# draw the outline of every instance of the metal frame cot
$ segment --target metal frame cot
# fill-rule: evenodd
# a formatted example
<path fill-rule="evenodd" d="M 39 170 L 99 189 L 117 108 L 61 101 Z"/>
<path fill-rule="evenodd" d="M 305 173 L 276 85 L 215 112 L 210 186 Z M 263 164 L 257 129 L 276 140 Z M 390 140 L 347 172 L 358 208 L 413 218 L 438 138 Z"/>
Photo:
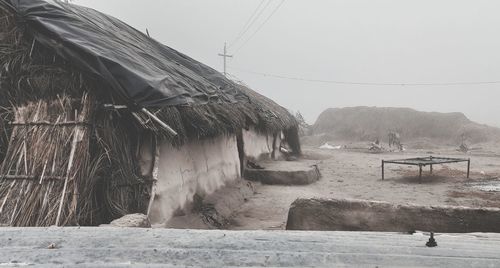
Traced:
<path fill-rule="evenodd" d="M 421 157 L 404 159 L 392 160 L 382 160 L 382 180 L 386 179 L 385 178 L 385 164 L 391 164 L 410 165 L 419 167 L 419 178 L 421 181 L 422 175 L 422 168 L 429 165 L 430 167 L 430 173 L 432 174 L 433 169 L 433 165 L 440 164 L 467 162 L 467 178 L 469 178 L 470 172 L 470 158 L 466 159 L 458 158 L 454 158 L 438 157 L 430 156 L 428 157 Z"/>

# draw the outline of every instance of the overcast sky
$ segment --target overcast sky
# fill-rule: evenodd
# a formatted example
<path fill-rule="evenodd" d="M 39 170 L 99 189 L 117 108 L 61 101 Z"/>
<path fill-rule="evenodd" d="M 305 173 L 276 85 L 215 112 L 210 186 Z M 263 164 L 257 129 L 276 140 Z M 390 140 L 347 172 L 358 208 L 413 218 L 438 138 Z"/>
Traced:
<path fill-rule="evenodd" d="M 324 83 L 283 79 L 256 74 L 252 72 L 309 79 L 368 83 L 431 83 L 500 81 L 500 0 L 287 0 L 250 40 L 246 41 L 282 0 L 264 0 L 262 7 L 271 1 L 260 17 L 240 40 L 233 42 L 262 0 L 104 0 L 75 0 L 74 3 L 91 7 L 114 16 L 143 31 L 148 28 L 153 38 L 218 70 L 222 70 L 222 59 L 217 54 L 222 52 L 224 41 L 230 45 L 229 54 L 235 54 L 228 62 L 228 71 L 255 90 L 271 98 L 280 104 L 294 111 L 300 110 L 311 124 L 323 110 L 330 107 L 363 106 L 380 106 L 409 107 L 425 111 L 464 112 L 470 119 L 500 127 L 500 84 L 445 86 L 377 86 Z"/>

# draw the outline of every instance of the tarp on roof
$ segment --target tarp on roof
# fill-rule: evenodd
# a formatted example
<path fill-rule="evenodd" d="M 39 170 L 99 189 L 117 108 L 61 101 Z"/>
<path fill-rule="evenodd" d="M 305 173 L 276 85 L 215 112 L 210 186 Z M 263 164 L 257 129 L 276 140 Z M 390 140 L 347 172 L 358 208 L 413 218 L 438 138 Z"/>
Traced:
<path fill-rule="evenodd" d="M 222 102 L 234 102 L 244 97 L 231 81 L 215 70 L 171 48 L 165 46 L 116 18 L 99 12 L 93 9 L 58 1 L 30 0 L 0 0 L 10 2 L 17 13 L 20 21 L 33 36 L 39 44 L 52 50 L 57 54 L 83 71 L 94 75 L 105 81 L 114 94 L 118 94 L 128 104 L 143 107 L 179 105 L 193 103 Z"/>

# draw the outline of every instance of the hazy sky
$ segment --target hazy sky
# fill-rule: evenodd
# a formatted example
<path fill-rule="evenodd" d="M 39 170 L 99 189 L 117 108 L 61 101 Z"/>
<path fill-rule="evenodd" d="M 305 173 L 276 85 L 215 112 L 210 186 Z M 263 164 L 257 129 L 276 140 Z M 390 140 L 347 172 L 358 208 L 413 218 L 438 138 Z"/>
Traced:
<path fill-rule="evenodd" d="M 147 27 L 152 37 L 218 70 L 222 70 L 222 58 L 216 55 L 221 52 L 225 41 L 231 46 L 228 53 L 235 57 L 228 61 L 228 71 L 251 87 L 294 111 L 300 110 L 309 122 L 313 122 L 322 110 L 331 107 L 362 106 L 382 106 L 409 107 L 426 111 L 452 112 L 461 111 L 474 121 L 500 126 L 500 84 L 445 86 L 381 86 L 349 85 L 300 81 L 281 79 L 249 73 L 242 70 L 309 79 L 357 82 L 396 83 L 423 83 L 500 81 L 500 1 L 496 0 L 285 0 L 282 6 L 254 36 L 242 47 L 238 49 L 261 24 L 282 0 L 272 0 L 255 25 L 235 44 L 231 44 L 261 0 L 144 0 L 140 1 L 122 0 L 75 0 L 74 3 L 89 6 L 119 18 L 143 32 Z"/>

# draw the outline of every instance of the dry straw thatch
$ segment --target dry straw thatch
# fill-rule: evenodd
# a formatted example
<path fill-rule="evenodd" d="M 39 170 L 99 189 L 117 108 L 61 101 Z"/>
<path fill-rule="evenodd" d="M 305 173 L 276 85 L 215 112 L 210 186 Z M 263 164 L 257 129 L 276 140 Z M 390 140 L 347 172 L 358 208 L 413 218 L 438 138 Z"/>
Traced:
<path fill-rule="evenodd" d="M 14 110 L 15 121 L 11 123 L 13 127 L 7 153 L 0 171 L 3 181 L 0 185 L 0 194 L 2 198 L 0 208 L 0 220 L 14 226 L 36 226 L 76 224 L 80 215 L 89 214 L 92 209 L 92 202 L 85 197 L 85 190 L 93 188 L 95 175 L 91 174 L 89 148 L 90 133 L 91 129 L 88 121 L 95 109 L 93 101 L 85 94 L 77 104 L 72 98 L 62 97 L 49 103 L 43 99 Z"/>
<path fill-rule="evenodd" d="M 0 222 L 16 226 L 39 226 L 75 224 L 93 225 L 102 223 L 129 213 L 144 212 L 149 199 L 151 179 L 140 175 L 136 153 L 140 137 L 151 134 L 159 139 L 166 139 L 176 146 L 193 139 L 205 139 L 223 135 L 235 134 L 243 128 L 253 125 L 260 132 L 270 134 L 284 131 L 292 148 L 296 153 L 300 152 L 295 118 L 285 109 L 263 96 L 243 86 L 236 86 L 247 99 L 237 103 L 219 102 L 200 105 L 157 107 L 148 108 L 154 115 L 174 129 L 179 134 L 173 137 L 147 115 L 138 111 L 104 109 L 103 105 L 108 103 L 121 104 L 126 102 L 108 91 L 104 83 L 80 70 L 55 54 L 52 50 L 38 44 L 23 25 L 18 23 L 18 19 L 6 1 L 0 0 L 0 160 L 4 160 L 0 172 Z"/>

